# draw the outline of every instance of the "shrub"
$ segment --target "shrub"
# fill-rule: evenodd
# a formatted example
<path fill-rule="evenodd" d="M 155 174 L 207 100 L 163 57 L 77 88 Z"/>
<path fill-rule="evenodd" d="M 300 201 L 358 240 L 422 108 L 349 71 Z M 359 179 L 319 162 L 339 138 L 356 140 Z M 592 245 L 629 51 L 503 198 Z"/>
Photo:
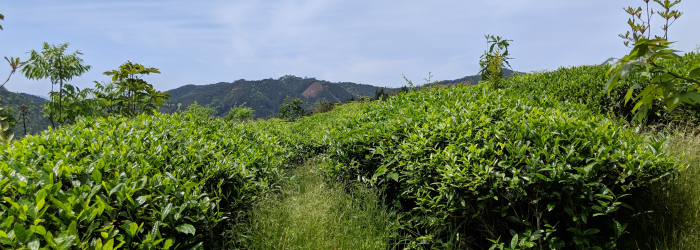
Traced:
<path fill-rule="evenodd" d="M 340 103 L 336 102 L 329 102 L 324 99 L 325 100 L 318 101 L 310 111 L 310 115 L 329 112 L 334 109 Z"/>
<path fill-rule="evenodd" d="M 191 117 L 194 119 L 199 119 L 201 120 L 210 118 L 215 112 L 214 108 L 210 107 L 209 105 L 203 106 L 199 105 L 196 101 L 194 103 L 190 105 L 184 110 L 180 112 L 183 116 L 187 117 Z"/>
<path fill-rule="evenodd" d="M 372 105 L 359 117 L 346 124 L 347 135 L 333 142 L 330 151 L 337 163 L 328 169 L 333 176 L 362 180 L 385 188 L 394 207 L 402 211 L 397 218 L 407 241 L 402 242 L 407 247 L 477 248 L 524 249 L 538 246 L 542 249 L 575 249 L 616 248 L 616 241 L 625 234 L 625 224 L 632 219 L 631 212 L 625 204 L 644 197 L 650 184 L 674 173 L 680 166 L 661 150 L 663 142 L 648 143 L 618 122 L 591 112 L 581 105 L 562 103 L 548 95 L 530 97 L 511 91 L 493 91 L 481 86 L 459 86 L 447 89 L 430 89 L 422 93 L 413 92 Z"/>
<path fill-rule="evenodd" d="M 334 110 L 327 116 L 312 116 L 295 123 L 264 121 L 234 124 L 221 119 L 182 119 L 181 115 L 142 114 L 132 118 L 93 118 L 79 119 L 73 124 L 15 141 L 9 145 L 0 145 L 0 230 L 0 248 L 61 249 L 156 249 L 221 249 L 226 231 L 239 221 L 239 215 L 269 190 L 277 187 L 284 178 L 281 168 L 323 151 L 325 138 L 337 138 L 343 131 L 335 129 L 343 120 L 355 117 L 365 104 L 350 104 Z"/>
<path fill-rule="evenodd" d="M 503 68 L 506 66 L 510 67 L 508 59 L 514 59 L 509 57 L 508 45 L 512 40 L 503 39 L 501 36 L 484 35 L 487 41 L 488 50 L 485 50 L 483 55 L 481 56 L 479 73 L 480 79 L 487 81 L 492 88 L 496 89 L 500 88 L 503 82 Z"/>
<path fill-rule="evenodd" d="M 0 146 L 0 195 L 4 198 L 0 203 L 0 243 L 3 247 L 16 249 L 28 246 L 33 249 L 44 247 L 55 249 L 110 249 L 114 245 L 129 249 L 216 247 L 217 238 L 227 227 L 225 223 L 230 214 L 243 209 L 282 177 L 279 167 L 291 157 L 292 148 L 287 149 L 274 138 L 251 127 L 235 126 L 220 120 L 213 120 L 205 124 L 173 116 L 157 114 L 153 116 L 141 115 L 133 119 L 79 119 L 76 124 L 25 138 L 10 145 Z"/>
<path fill-rule="evenodd" d="M 278 118 L 288 121 L 294 121 L 302 117 L 306 112 L 303 106 L 304 102 L 298 98 L 294 98 L 293 100 L 289 101 L 289 97 L 287 97 L 284 102 L 280 104 L 279 109 Z"/>
<path fill-rule="evenodd" d="M 241 104 L 241 105 L 232 107 L 229 112 L 224 118 L 225 120 L 230 121 L 238 121 L 238 122 L 247 120 L 253 117 L 254 110 L 252 108 L 248 107 L 244 107 L 245 103 Z"/>
<path fill-rule="evenodd" d="M 604 89 L 607 81 L 606 72 L 612 67 L 608 65 L 600 66 L 587 66 L 563 67 L 553 71 L 534 72 L 510 78 L 504 82 L 504 87 L 514 92 L 520 92 L 531 98 L 544 95 L 549 96 L 559 101 L 583 104 L 587 106 L 590 110 L 604 114 L 610 114 L 632 122 L 635 115 L 632 111 L 634 106 L 630 104 L 625 105 L 625 96 L 629 88 L 635 83 L 640 81 L 639 77 L 631 76 L 625 81 L 618 84 L 608 93 L 599 90 Z M 651 125 L 664 125 L 674 122 L 683 122 L 692 121 L 697 122 L 700 118 L 700 106 L 681 106 L 670 112 L 665 109 L 662 102 L 657 100 L 653 104 L 649 110 L 646 120 L 640 124 Z M 688 53 L 678 60 L 668 61 L 660 60 L 658 63 L 667 67 L 680 74 L 687 74 L 691 68 L 692 62 L 700 59 L 698 53 Z M 642 92 L 637 89 L 635 93 Z"/>

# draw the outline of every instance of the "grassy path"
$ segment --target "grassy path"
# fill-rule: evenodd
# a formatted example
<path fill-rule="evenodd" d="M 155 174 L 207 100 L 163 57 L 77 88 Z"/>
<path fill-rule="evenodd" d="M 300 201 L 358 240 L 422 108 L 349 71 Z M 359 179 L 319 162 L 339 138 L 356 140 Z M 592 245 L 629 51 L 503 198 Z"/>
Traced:
<path fill-rule="evenodd" d="M 377 191 L 361 187 L 349 187 L 341 183 L 330 181 L 319 172 L 312 161 L 292 171 L 295 176 L 280 192 L 269 197 L 255 206 L 251 212 L 249 224 L 245 227 L 248 249 L 387 249 L 389 234 L 388 223 L 389 219 L 386 208 L 382 205 L 381 196 Z"/>

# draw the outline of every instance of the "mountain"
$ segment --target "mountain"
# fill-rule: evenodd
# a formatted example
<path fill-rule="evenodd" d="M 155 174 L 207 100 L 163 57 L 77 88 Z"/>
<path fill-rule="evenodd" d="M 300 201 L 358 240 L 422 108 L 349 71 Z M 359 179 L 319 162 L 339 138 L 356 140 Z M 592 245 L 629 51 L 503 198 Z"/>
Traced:
<path fill-rule="evenodd" d="M 13 129 L 16 138 L 24 137 L 24 126 L 22 121 L 20 118 L 19 109 L 22 105 L 26 105 L 29 109 L 29 114 L 27 120 L 26 128 L 28 134 L 35 134 L 48 128 L 51 124 L 49 120 L 43 117 L 43 105 L 46 100 L 41 97 L 24 93 L 16 93 L 8 91 L 5 87 L 0 88 L 0 107 L 12 109 L 12 113 L 17 121 L 16 125 Z"/>
<path fill-rule="evenodd" d="M 276 116 L 279 106 L 287 96 L 291 98 L 300 98 L 309 107 L 320 101 L 337 102 L 343 102 L 351 98 L 358 99 L 359 96 L 372 96 L 381 87 L 345 82 L 335 83 L 314 78 L 304 78 L 288 75 L 276 79 L 272 78 L 254 81 L 242 79 L 231 83 L 223 82 L 207 85 L 186 85 L 166 92 L 171 94 L 170 102 L 171 106 L 162 108 L 160 112 L 171 113 L 177 110 L 177 104 L 181 103 L 182 110 L 196 101 L 200 105 L 209 105 L 215 108 L 215 116 L 225 116 L 231 107 L 245 103 L 245 107 L 253 108 L 255 116 L 260 118 Z M 397 91 L 392 88 L 386 88 L 390 91 Z"/>

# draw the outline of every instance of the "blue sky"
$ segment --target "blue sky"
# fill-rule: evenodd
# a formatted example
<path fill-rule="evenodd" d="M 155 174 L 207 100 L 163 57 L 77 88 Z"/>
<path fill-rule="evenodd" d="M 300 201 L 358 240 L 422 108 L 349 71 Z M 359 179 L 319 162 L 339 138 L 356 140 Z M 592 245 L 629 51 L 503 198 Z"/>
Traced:
<path fill-rule="evenodd" d="M 27 52 L 32 49 L 39 50 L 43 42 L 57 44 L 70 42 L 70 51 L 80 50 L 86 63 L 94 67 L 91 71 L 70 83 L 80 87 L 93 87 L 93 81 L 109 81 L 102 73 L 116 68 L 127 60 L 158 68 L 163 73 L 144 78 L 159 90 L 164 91 L 188 84 L 202 85 L 241 79 L 255 80 L 290 75 L 314 77 L 335 82 L 340 81 L 395 87 L 405 85 L 402 74 L 419 83 L 431 72 L 437 80 L 455 79 L 478 73 L 478 61 L 485 48 L 484 34 L 493 34 L 514 40 L 510 48 L 513 68 L 518 71 L 553 70 L 559 67 L 601 63 L 609 57 L 621 57 L 629 51 L 616 35 L 628 31 L 623 7 L 641 5 L 643 0 L 530 0 L 450 1 L 312 0 L 217 1 L 143 0 L 139 1 L 71 0 L 0 0 L 0 13 L 5 14 L 5 21 L 0 21 L 5 31 L 0 31 L 0 56 L 28 58 Z M 685 13 L 670 29 L 669 39 L 677 42 L 673 48 L 686 52 L 693 50 L 700 41 L 697 25 L 700 24 L 700 0 L 685 0 L 676 8 Z M 48 80 L 30 81 L 16 74 L 5 87 L 12 91 L 46 95 L 52 89 Z M 5 78 L 10 68 L 4 61 L 0 66 L 0 78 Z M 652 24 L 653 32 L 660 32 L 660 18 Z"/>

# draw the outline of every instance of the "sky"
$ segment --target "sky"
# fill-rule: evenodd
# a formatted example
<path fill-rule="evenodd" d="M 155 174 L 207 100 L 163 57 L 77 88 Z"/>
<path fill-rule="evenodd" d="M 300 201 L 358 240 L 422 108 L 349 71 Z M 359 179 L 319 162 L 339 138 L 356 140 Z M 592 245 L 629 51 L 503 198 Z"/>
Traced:
<path fill-rule="evenodd" d="M 28 58 L 28 51 L 41 49 L 43 42 L 54 44 L 70 43 L 69 52 L 79 50 L 85 63 L 92 66 L 92 70 L 69 83 L 82 88 L 95 86 L 93 81 L 110 81 L 102 72 L 114 70 L 127 61 L 158 68 L 163 73 L 144 77 L 158 90 L 165 91 L 189 84 L 204 85 L 241 79 L 256 80 L 292 75 L 336 82 L 352 82 L 377 86 L 398 87 L 406 85 L 402 75 L 416 83 L 423 83 L 430 71 L 434 80 L 450 80 L 476 74 L 479 69 L 478 60 L 486 48 L 485 34 L 497 35 L 512 40 L 510 48 L 512 69 L 523 72 L 554 70 L 560 67 L 599 64 L 611 57 L 622 57 L 630 51 L 617 35 L 628 30 L 625 7 L 643 5 L 643 0 L 500 0 L 478 1 L 473 0 L 397 1 L 367 0 L 203 0 L 193 1 L 167 0 L 0 0 L 0 13 L 5 14 L 5 21 L 0 21 L 0 56 Z M 669 39 L 676 42 L 673 48 L 685 52 L 693 51 L 700 42 L 697 26 L 700 22 L 700 0 L 685 0 L 675 8 L 685 13 L 669 30 Z M 49 80 L 28 80 L 21 74 L 15 74 L 5 86 L 11 91 L 46 96 L 51 89 Z M 4 80 L 12 68 L 3 60 L 0 64 L 0 79 Z M 660 34 L 661 18 L 652 19 L 652 34 Z"/>

